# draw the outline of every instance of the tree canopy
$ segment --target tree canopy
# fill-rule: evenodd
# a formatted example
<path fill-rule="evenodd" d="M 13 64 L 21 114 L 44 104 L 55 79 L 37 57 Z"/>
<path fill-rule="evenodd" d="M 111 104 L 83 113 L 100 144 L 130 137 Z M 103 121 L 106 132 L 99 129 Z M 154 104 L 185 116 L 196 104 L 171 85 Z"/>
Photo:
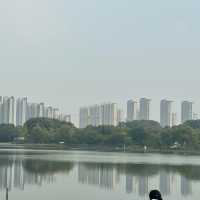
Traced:
<path fill-rule="evenodd" d="M 162 129 L 158 122 L 152 121 L 147 121 L 143 120 L 124 123 L 120 123 L 117 127 L 109 126 L 101 126 L 97 127 L 89 126 L 84 129 L 78 129 L 71 123 L 66 122 L 53 119 L 39 118 L 28 120 L 23 127 L 16 127 L 13 125 L 0 125 L 0 142 L 11 142 L 17 137 L 23 136 L 26 143 L 53 144 L 63 143 L 66 145 L 95 145 L 115 147 L 130 146 L 136 145 L 137 146 L 148 146 L 154 148 L 168 148 L 178 143 L 182 148 L 191 148 L 200 149 L 200 120 L 192 121 L 185 122 L 184 124 L 170 128 L 168 127 Z"/>

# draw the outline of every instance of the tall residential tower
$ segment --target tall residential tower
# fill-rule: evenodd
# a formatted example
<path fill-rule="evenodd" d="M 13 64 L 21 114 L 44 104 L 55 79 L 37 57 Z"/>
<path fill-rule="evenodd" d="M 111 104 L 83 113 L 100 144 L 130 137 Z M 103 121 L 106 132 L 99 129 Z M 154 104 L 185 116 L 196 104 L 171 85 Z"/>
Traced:
<path fill-rule="evenodd" d="M 185 101 L 183 101 L 181 107 L 181 122 L 183 123 L 189 120 L 192 120 L 193 118 L 193 102 Z"/>
<path fill-rule="evenodd" d="M 140 109 L 139 114 L 140 112 L 139 117 L 139 119 L 142 120 L 150 120 L 150 106 L 151 100 L 146 98 L 141 98 L 140 101 Z"/>
<path fill-rule="evenodd" d="M 85 128 L 90 125 L 96 127 L 101 125 L 110 126 L 117 126 L 120 120 L 121 121 L 122 119 L 121 114 L 122 114 L 121 110 L 118 110 L 117 105 L 118 104 L 112 103 L 105 103 L 103 104 L 90 106 L 88 107 L 84 107 L 80 108 L 79 117 L 79 127 L 81 128 Z"/>
<path fill-rule="evenodd" d="M 25 98 L 18 98 L 16 104 L 16 125 L 19 126 L 23 126 L 24 124 L 27 120 L 27 113 L 28 115 L 27 107 L 28 109 L 27 97 L 23 97 Z"/>
<path fill-rule="evenodd" d="M 138 107 L 138 102 L 133 100 L 129 100 L 127 103 L 127 122 L 130 122 L 138 119 L 139 110 Z"/>
<path fill-rule="evenodd" d="M 160 107 L 160 121 L 161 127 L 171 127 L 172 125 L 172 101 L 171 101 L 164 99 L 165 100 L 161 100 Z"/>

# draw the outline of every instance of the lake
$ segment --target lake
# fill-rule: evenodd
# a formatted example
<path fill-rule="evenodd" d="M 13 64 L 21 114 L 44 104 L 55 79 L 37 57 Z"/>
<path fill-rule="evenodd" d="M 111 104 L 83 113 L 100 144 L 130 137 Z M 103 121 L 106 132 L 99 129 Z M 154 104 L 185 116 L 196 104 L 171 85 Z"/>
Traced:
<path fill-rule="evenodd" d="M 9 200 L 100 200 L 133 200 L 148 199 L 148 192 L 153 189 L 158 189 L 162 192 L 164 199 L 189 199 L 198 199 L 200 195 L 200 156 L 165 155 L 157 154 L 144 154 L 92 152 L 72 151 L 20 150 L 16 150 L 0 149 L 0 200 L 6 200 L 6 188 L 9 188 Z"/>

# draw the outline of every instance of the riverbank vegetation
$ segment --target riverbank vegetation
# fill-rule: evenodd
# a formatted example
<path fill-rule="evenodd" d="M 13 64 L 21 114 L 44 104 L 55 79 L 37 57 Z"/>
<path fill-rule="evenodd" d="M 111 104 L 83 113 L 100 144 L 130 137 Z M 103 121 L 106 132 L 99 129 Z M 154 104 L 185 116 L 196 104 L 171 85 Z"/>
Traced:
<path fill-rule="evenodd" d="M 23 127 L 16 127 L 12 125 L 0 125 L 0 142 L 14 142 L 16 138 L 24 138 L 24 143 L 39 144 L 62 144 L 68 146 L 83 146 L 85 145 L 90 146 L 122 148 L 126 145 L 126 148 L 137 147 L 142 147 L 146 146 L 153 149 L 168 149 L 172 148 L 187 149 L 192 149 L 196 150 L 200 149 L 200 120 L 189 121 L 181 125 L 170 128 L 169 127 L 161 128 L 159 123 L 154 121 L 136 121 L 119 124 L 117 127 L 105 126 L 94 127 L 90 126 L 84 129 L 78 129 L 73 124 L 45 118 L 37 118 L 27 121 Z"/>

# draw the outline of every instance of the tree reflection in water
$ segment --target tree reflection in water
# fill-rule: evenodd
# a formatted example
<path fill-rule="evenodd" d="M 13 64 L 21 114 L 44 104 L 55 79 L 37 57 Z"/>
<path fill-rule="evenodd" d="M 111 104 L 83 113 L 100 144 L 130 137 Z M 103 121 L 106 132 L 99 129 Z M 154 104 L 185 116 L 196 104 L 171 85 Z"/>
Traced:
<path fill-rule="evenodd" d="M 155 188 L 155 185 L 152 185 L 152 179 L 156 177 L 157 186 L 161 191 L 165 195 L 170 195 L 173 185 L 177 185 L 177 182 L 175 183 L 174 177 L 181 177 L 176 179 L 176 181 L 180 181 L 180 190 L 182 195 L 185 196 L 192 194 L 192 181 L 200 181 L 200 166 L 184 165 L 177 166 L 173 165 L 165 165 L 143 164 L 122 164 L 100 163 L 87 163 L 79 162 L 78 165 L 78 181 L 83 184 L 96 185 L 102 188 L 109 189 L 109 190 L 114 189 L 120 182 L 124 182 L 120 179 L 125 177 L 125 189 L 127 193 L 138 192 L 139 196 L 143 196 L 147 194 L 153 188 Z"/>
<path fill-rule="evenodd" d="M 182 165 L 178 166 L 172 165 L 137 164 L 131 163 L 104 163 L 59 161 L 36 159 L 16 159 L 16 157 L 8 156 L 10 157 L 0 157 L 0 188 L 4 190 L 7 186 L 11 191 L 12 187 L 24 189 L 26 185 L 30 184 L 42 186 L 44 184 L 55 183 L 57 174 L 61 173 L 65 176 L 68 176 L 71 171 L 77 172 L 76 169 L 78 169 L 77 179 L 79 183 L 83 184 L 94 185 L 107 190 L 114 190 L 117 185 L 125 189 L 127 193 L 137 192 L 141 196 L 146 194 L 156 185 L 152 185 L 152 179 L 156 179 L 157 184 L 157 188 L 159 188 L 164 195 L 168 195 L 172 193 L 173 188 L 173 184 L 180 185 L 180 191 L 183 196 L 191 195 L 192 191 L 192 183 L 195 182 L 200 181 L 200 166 L 190 165 Z M 174 177 L 180 177 L 175 179 Z M 125 182 L 123 181 L 125 177 Z"/>
<path fill-rule="evenodd" d="M 74 164 L 71 162 L 63 162 L 43 160 L 25 160 L 23 163 L 23 168 L 29 173 L 37 175 L 44 175 L 48 174 L 52 175 L 57 173 L 61 173 L 61 172 L 66 174 L 70 172 L 73 168 Z"/>

